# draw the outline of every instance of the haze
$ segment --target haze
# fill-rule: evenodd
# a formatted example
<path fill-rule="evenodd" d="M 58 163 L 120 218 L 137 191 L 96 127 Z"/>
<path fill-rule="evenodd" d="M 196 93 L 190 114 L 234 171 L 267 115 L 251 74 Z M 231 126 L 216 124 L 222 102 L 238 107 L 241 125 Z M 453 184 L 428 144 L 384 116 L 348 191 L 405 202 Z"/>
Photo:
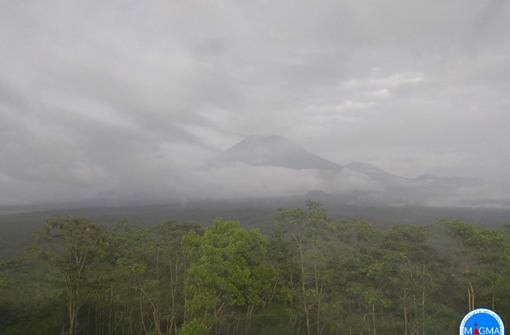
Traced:
<path fill-rule="evenodd" d="M 411 179 L 423 174 L 481 179 L 498 184 L 510 183 L 510 96 L 510 4 L 506 1 L 258 1 L 254 2 L 222 1 L 1 1 L 0 20 L 0 205 L 17 205 L 101 199 L 128 199 L 132 201 L 181 201 L 189 198 L 275 196 L 304 193 L 317 189 L 331 191 L 335 182 L 346 190 L 378 190 L 382 186 L 357 174 L 326 179 L 323 172 L 234 163 L 217 169 L 203 167 L 217 155 L 250 135 L 277 134 L 314 154 L 342 165 L 355 161 L 370 163 L 390 173 Z M 484 188 L 484 193 L 508 202 L 508 195 Z M 464 199 L 480 193 L 472 191 L 463 194 Z"/>

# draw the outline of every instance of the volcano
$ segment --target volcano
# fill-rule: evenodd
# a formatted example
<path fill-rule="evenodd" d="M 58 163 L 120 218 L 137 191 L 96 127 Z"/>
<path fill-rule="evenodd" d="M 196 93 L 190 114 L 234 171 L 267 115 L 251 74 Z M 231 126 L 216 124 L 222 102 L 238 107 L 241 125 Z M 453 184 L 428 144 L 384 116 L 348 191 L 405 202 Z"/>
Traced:
<path fill-rule="evenodd" d="M 267 136 L 250 136 L 223 152 L 217 155 L 210 163 L 215 166 L 220 166 L 238 162 L 253 166 L 273 166 L 286 168 L 294 170 L 311 169 L 340 171 L 344 168 L 339 164 L 335 163 L 309 152 L 290 141 L 278 135 L 269 135 Z"/>

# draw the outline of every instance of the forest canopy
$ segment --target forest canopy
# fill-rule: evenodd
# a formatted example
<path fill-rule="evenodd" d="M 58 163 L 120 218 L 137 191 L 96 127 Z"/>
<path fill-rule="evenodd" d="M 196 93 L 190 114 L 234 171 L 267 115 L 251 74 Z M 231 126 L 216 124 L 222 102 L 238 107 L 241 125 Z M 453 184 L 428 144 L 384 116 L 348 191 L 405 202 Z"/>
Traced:
<path fill-rule="evenodd" d="M 23 257 L 0 262 L 0 333 L 5 334 L 289 334 L 404 334 L 408 335 L 455 333 L 464 314 L 475 308 L 489 308 L 497 312 L 508 324 L 510 312 L 510 243 L 508 230 L 484 228 L 458 220 L 442 220 L 426 225 L 401 224 L 385 227 L 354 219 L 335 220 L 317 202 L 309 200 L 303 208 L 277 208 L 272 229 L 263 233 L 256 229 L 245 229 L 239 222 L 217 219 L 207 228 L 193 222 L 169 220 L 147 227 L 132 226 L 126 220 L 109 227 L 86 219 L 62 215 L 49 218 L 41 229 L 35 231 Z"/>

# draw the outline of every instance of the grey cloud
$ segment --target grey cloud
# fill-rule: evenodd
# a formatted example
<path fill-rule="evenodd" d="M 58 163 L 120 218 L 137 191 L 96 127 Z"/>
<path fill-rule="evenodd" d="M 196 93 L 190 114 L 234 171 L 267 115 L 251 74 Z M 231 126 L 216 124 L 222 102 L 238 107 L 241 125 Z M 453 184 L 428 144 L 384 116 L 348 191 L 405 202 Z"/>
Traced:
<path fill-rule="evenodd" d="M 141 197 L 170 199 L 170 194 L 193 195 L 280 194 L 282 190 L 301 191 L 311 186 L 325 189 L 343 183 L 376 191 L 378 187 L 355 175 L 330 178 L 278 170 L 241 167 L 208 173 L 191 171 L 219 149 L 225 149 L 251 134 L 276 133 L 289 138 L 305 148 L 335 162 L 365 161 L 409 178 L 425 173 L 478 178 L 510 183 L 509 99 L 510 79 L 510 5 L 504 0 L 420 2 L 379 1 L 358 2 L 338 1 L 233 2 L 229 0 L 173 2 L 153 0 L 147 2 L 95 1 L 74 0 L 65 2 L 4 2 L 0 16 L 0 43 L 5 46 L 0 54 L 0 204 L 88 198 L 100 194 L 136 193 Z M 252 185 L 241 178 L 243 174 L 264 182 Z"/>

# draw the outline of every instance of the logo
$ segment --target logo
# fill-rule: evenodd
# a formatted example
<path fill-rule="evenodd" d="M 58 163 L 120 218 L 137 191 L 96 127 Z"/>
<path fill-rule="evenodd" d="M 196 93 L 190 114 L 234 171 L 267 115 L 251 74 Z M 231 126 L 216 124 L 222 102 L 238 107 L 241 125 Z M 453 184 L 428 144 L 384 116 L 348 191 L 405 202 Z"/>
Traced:
<path fill-rule="evenodd" d="M 460 326 L 459 333 L 461 335 L 504 335 L 504 325 L 500 317 L 494 312 L 492 310 L 480 308 L 473 310 L 466 315 L 463 319 Z"/>

